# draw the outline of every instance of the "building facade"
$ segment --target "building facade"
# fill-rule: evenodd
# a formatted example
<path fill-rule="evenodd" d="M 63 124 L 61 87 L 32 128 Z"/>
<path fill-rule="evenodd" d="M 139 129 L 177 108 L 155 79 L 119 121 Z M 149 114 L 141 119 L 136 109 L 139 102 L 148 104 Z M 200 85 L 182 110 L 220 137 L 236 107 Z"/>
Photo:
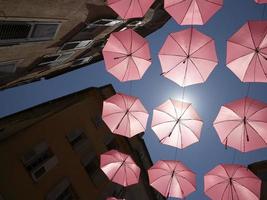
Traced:
<path fill-rule="evenodd" d="M 267 160 L 263 161 L 262 161 L 250 164 L 248 167 L 250 170 L 262 180 L 261 191 L 261 196 L 260 200 L 266 200 L 267 198 Z"/>
<path fill-rule="evenodd" d="M 130 139 L 112 134 L 104 123 L 101 118 L 103 100 L 115 94 L 113 87 L 110 85 L 100 88 L 90 88 L 80 92 L 63 97 L 6 117 L 0 120 L 0 161 L 1 165 L 0 176 L 0 200 L 39 200 L 43 199 L 48 200 L 74 200 L 78 199 L 85 200 L 103 200 L 110 196 L 132 200 L 138 199 L 149 200 L 164 199 L 162 196 L 149 186 L 147 170 L 152 164 L 150 157 L 143 140 L 140 135 L 134 137 Z M 108 179 L 99 167 L 100 154 L 112 149 L 116 149 L 120 151 L 131 155 L 135 161 L 141 168 L 141 174 L 139 184 L 127 187 L 124 189 L 120 186 L 108 180 Z"/>
<path fill-rule="evenodd" d="M 107 39 L 112 32 L 122 30 L 126 28 L 132 28 L 140 34 L 145 36 L 158 29 L 169 19 L 169 15 L 163 10 L 163 0 L 156 0 L 144 18 L 139 19 L 125 20 L 120 19 L 114 11 L 107 6 L 105 0 L 49 0 L 36 2 L 35 0 L 6 0 L 0 2 L 0 89 L 3 89 L 36 81 L 53 77 L 102 60 L 102 49 L 105 44 Z"/>

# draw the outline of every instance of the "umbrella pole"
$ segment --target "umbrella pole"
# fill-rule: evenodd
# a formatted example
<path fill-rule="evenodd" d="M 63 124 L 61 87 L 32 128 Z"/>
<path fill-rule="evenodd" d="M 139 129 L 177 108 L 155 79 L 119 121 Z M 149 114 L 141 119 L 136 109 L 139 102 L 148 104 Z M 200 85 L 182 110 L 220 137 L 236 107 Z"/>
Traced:
<path fill-rule="evenodd" d="M 116 129 L 118 129 L 123 120 L 128 113 L 129 111 L 127 109 L 124 115 L 121 119 L 116 127 Z"/>

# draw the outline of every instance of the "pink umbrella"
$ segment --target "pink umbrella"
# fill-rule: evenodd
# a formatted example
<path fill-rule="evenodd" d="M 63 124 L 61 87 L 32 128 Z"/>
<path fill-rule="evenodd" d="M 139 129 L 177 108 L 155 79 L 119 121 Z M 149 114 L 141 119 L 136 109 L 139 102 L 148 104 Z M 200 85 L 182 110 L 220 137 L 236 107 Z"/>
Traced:
<path fill-rule="evenodd" d="M 206 195 L 213 200 L 259 200 L 260 198 L 261 180 L 256 176 L 248 169 L 244 166 L 231 164 L 221 164 L 216 167 L 209 172 L 204 176 L 204 187 Z"/>
<path fill-rule="evenodd" d="M 105 200 L 125 200 L 123 199 L 118 199 L 114 197 L 109 197 Z"/>
<path fill-rule="evenodd" d="M 102 119 L 113 133 L 124 136 L 128 137 L 132 137 L 139 133 L 143 132 L 146 128 L 147 120 L 149 115 L 147 111 L 144 107 L 139 99 L 135 97 L 126 95 L 124 94 L 118 93 L 104 101 L 103 106 Z"/>
<path fill-rule="evenodd" d="M 148 168 L 149 181 L 150 185 L 158 191 L 164 196 L 168 198 L 169 197 L 184 198 L 196 190 L 196 176 L 194 172 L 193 172 L 182 163 L 178 161 L 162 160 L 160 160 L 149 169 Z"/>
<path fill-rule="evenodd" d="M 153 110 L 152 129 L 155 132 L 161 143 L 165 144 L 182 149 L 190 145 L 199 141 L 201 130 L 203 123 L 195 110 L 190 103 L 183 102 L 170 99 L 165 102 Z"/>
<path fill-rule="evenodd" d="M 145 72 L 151 64 L 151 59 L 149 46 L 147 41 L 142 37 L 134 31 L 130 29 L 125 29 L 127 30 L 112 33 L 109 38 L 105 46 L 102 51 L 107 71 L 117 78 L 119 80 L 123 82 L 131 80 L 137 80 L 141 79 Z"/>
<path fill-rule="evenodd" d="M 235 33 L 227 42 L 227 56 L 226 60 L 227 66 L 241 81 L 246 82 L 267 82 L 267 24 L 267 20 L 263 21 L 249 21 L 244 25 L 242 26 L 240 30 Z"/>
<path fill-rule="evenodd" d="M 107 0 L 107 3 L 110 8 L 111 8 L 123 19 L 139 18 L 143 17 L 154 2 L 154 0 Z"/>
<path fill-rule="evenodd" d="M 218 62 L 215 47 L 215 43 L 213 39 L 201 33 L 194 28 L 190 28 L 185 30 L 170 34 L 167 38 L 164 44 L 159 53 L 159 58 L 161 63 L 162 69 L 162 75 L 178 84 L 183 87 L 186 86 L 205 82 L 208 77 Z"/>
<path fill-rule="evenodd" d="M 221 107 L 218 115 L 213 124 L 220 138 L 221 142 L 227 146 L 230 146 L 242 152 L 246 152 L 258 149 L 267 147 L 267 104 L 250 98 L 244 98 L 227 104 Z"/>
<path fill-rule="evenodd" d="M 111 181 L 119 184 L 125 187 L 126 186 L 132 185 L 138 183 L 139 179 L 140 172 L 140 168 L 136 165 L 132 158 L 128 155 L 120 152 L 116 150 L 111 150 L 101 155 L 100 156 L 100 167 L 102 170 L 107 176 Z"/>
<path fill-rule="evenodd" d="M 185 25 L 202 25 L 206 23 L 223 5 L 223 0 L 164 0 L 164 7 L 167 12 L 175 19 L 178 24 Z"/>
<path fill-rule="evenodd" d="M 255 0 L 256 3 L 263 4 L 267 3 L 267 0 Z"/>

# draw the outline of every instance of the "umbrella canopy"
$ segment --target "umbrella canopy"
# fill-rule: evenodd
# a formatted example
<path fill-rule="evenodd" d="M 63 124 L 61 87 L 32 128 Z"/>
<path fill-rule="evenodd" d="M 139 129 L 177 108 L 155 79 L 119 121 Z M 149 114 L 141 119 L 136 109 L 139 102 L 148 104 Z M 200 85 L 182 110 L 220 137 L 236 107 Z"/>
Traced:
<path fill-rule="evenodd" d="M 123 19 L 139 18 L 143 17 L 154 2 L 154 0 L 107 0 L 107 5 L 111 8 Z"/>
<path fill-rule="evenodd" d="M 248 169 L 244 166 L 231 164 L 221 164 L 216 167 L 209 172 L 204 176 L 204 187 L 206 195 L 213 200 L 239 200 L 243 199 L 252 200 L 259 200 L 260 198 L 261 180 L 256 176 Z"/>
<path fill-rule="evenodd" d="M 246 152 L 262 148 L 267 147 L 267 104 L 250 98 L 244 98 L 227 104 L 221 107 L 218 115 L 213 124 L 220 138 L 221 142 L 227 146 L 230 146 L 242 152 Z"/>
<path fill-rule="evenodd" d="M 149 169 L 148 168 L 149 181 L 150 185 L 158 191 L 164 196 L 167 197 L 184 198 L 196 190 L 196 176 L 194 172 L 193 172 L 182 163 L 178 161 L 164 160 L 160 160 Z"/>
<path fill-rule="evenodd" d="M 165 102 L 153 110 L 152 128 L 154 132 L 155 132 L 161 143 L 182 149 L 190 145 L 199 141 L 201 130 L 203 123 L 201 119 L 191 104 L 170 99 Z"/>
<path fill-rule="evenodd" d="M 193 28 L 189 28 L 178 32 L 172 33 L 168 36 L 164 44 L 159 53 L 159 57 L 162 69 L 162 75 L 167 78 L 173 81 L 182 87 L 186 86 L 205 82 L 208 77 L 218 62 L 216 53 L 215 44 L 214 40 Z"/>
<path fill-rule="evenodd" d="M 223 0 L 164 0 L 164 7 L 167 12 L 173 17 L 178 24 L 185 25 L 202 25 L 206 23 L 223 5 Z"/>
<path fill-rule="evenodd" d="M 127 30 L 112 33 L 109 38 L 102 52 L 104 59 L 106 70 L 122 82 L 133 80 L 137 80 L 141 79 L 145 72 L 151 64 L 151 59 L 149 46 L 147 41 L 141 36 L 134 31 L 130 29 L 125 29 Z"/>
<path fill-rule="evenodd" d="M 267 3 L 267 0 L 255 0 L 256 3 L 263 4 Z"/>
<path fill-rule="evenodd" d="M 143 132 L 146 128 L 147 120 L 149 115 L 147 111 L 139 99 L 133 96 L 129 96 L 124 94 L 118 93 L 109 98 L 103 102 L 103 106 L 102 119 L 113 133 L 124 136 L 128 137 L 132 137 L 139 133 Z"/>
<path fill-rule="evenodd" d="M 102 170 L 107 176 L 111 181 L 119 184 L 125 187 L 126 186 L 132 185 L 138 183 L 139 179 L 140 172 L 140 168 L 136 165 L 132 158 L 128 155 L 120 152 L 116 150 L 111 150 L 101 155 L 100 156 L 100 167 Z"/>
<path fill-rule="evenodd" d="M 249 21 L 244 25 L 228 40 L 227 45 L 227 56 L 226 60 L 227 66 L 241 81 L 246 82 L 267 82 L 267 20 L 263 21 Z"/>

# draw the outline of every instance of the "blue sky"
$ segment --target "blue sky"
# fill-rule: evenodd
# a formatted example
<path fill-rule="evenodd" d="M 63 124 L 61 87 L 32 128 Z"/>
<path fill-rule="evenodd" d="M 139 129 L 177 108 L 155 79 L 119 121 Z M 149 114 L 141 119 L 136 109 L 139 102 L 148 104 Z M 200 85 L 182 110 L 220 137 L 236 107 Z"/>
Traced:
<path fill-rule="evenodd" d="M 212 124 L 219 110 L 220 106 L 226 103 L 245 96 L 248 85 L 243 83 L 225 66 L 226 48 L 226 40 L 243 25 L 248 20 L 262 19 L 262 15 L 264 10 L 264 5 L 257 4 L 252 0 L 225 0 L 224 6 L 205 26 L 194 26 L 200 31 L 214 38 L 216 43 L 216 47 L 219 60 L 219 64 L 205 83 L 186 87 L 185 94 L 185 101 L 191 102 L 204 121 L 200 142 L 193 145 L 183 150 L 178 150 L 177 159 L 182 161 L 195 172 L 197 173 L 197 191 L 191 194 L 187 199 L 198 200 L 203 200 L 208 199 L 203 192 L 203 175 L 218 164 L 223 163 L 231 163 L 233 158 L 234 152 L 236 152 L 235 163 L 246 164 L 267 159 L 267 149 L 258 150 L 248 153 L 240 153 L 230 148 L 226 151 L 223 144 L 221 144 Z M 150 114 L 149 120 L 144 138 L 152 158 L 154 162 L 161 159 L 174 159 L 175 155 L 175 148 L 160 144 L 157 138 L 151 129 L 152 110 L 169 98 L 180 99 L 182 94 L 182 88 L 164 77 L 160 76 L 161 70 L 157 54 L 169 33 L 181 30 L 189 27 L 178 25 L 172 18 L 164 27 L 147 37 L 150 43 L 153 63 L 144 76 L 142 80 L 132 82 L 132 89 L 130 93 L 130 88 L 131 82 L 121 83 L 116 79 L 106 72 L 103 61 L 98 63 L 49 80 L 44 80 L 30 84 L 6 90 L 0 92 L 1 105 L 0 110 L 0 116 L 2 117 L 64 95 L 76 92 L 83 89 L 94 86 L 100 86 L 111 83 L 117 91 L 136 96 L 140 98 Z M 249 96 L 262 101 L 267 102 L 267 84 L 259 83 L 252 83 Z M 267 19 L 267 12 L 263 18 Z"/>

